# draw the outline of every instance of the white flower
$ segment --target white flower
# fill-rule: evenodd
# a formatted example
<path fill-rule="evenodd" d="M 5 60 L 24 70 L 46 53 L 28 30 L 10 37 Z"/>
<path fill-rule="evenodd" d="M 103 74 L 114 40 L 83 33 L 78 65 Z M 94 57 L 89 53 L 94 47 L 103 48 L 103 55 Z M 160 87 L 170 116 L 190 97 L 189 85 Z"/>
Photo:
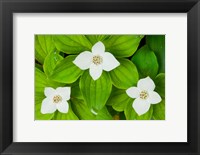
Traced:
<path fill-rule="evenodd" d="M 130 88 L 126 90 L 127 95 L 132 98 L 136 98 L 133 102 L 132 106 L 138 115 L 141 115 L 145 113 L 149 110 L 151 104 L 156 104 L 160 102 L 162 100 L 160 96 L 157 92 L 154 91 L 155 87 L 153 80 L 149 77 L 146 78 L 138 80 L 137 87 L 130 87 Z"/>
<path fill-rule="evenodd" d="M 67 113 L 69 108 L 69 106 L 67 100 L 71 99 L 70 98 L 70 95 L 71 91 L 70 87 L 59 87 L 56 89 L 54 89 L 50 87 L 46 87 L 44 91 L 44 93 L 46 97 L 42 102 L 41 111 L 42 114 L 53 113 L 57 110 L 62 113 Z"/>
<path fill-rule="evenodd" d="M 90 69 L 89 70 L 89 72 L 93 80 L 97 80 L 101 75 L 103 70 L 108 71 L 110 71 L 119 66 L 120 64 L 117 60 L 111 53 L 107 52 L 105 52 L 105 47 L 103 43 L 99 41 L 92 47 L 92 52 L 89 51 L 85 51 L 79 54 L 73 62 L 76 66 L 77 66 L 82 70 Z"/>

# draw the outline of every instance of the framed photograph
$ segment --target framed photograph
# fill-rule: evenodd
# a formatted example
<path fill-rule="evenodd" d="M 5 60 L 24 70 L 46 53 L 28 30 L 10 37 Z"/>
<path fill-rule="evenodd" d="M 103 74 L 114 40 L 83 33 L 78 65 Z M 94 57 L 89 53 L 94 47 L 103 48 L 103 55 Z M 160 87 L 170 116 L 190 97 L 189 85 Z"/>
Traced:
<path fill-rule="evenodd" d="M 200 154 L 200 136 L 199 118 L 200 107 L 198 102 L 199 82 L 198 62 L 200 59 L 198 54 L 199 46 L 199 10 L 200 5 L 198 0 L 189 1 L 185 0 L 174 1 L 168 0 L 145 1 L 127 0 L 110 0 L 106 1 L 100 0 L 89 1 L 51 0 L 0 0 L 0 63 L 0 117 L 0 148 L 1 154 L 111 154 Z"/>
<path fill-rule="evenodd" d="M 108 34 L 104 35 L 63 35 L 35 35 L 35 120 L 165 120 L 165 35 L 112 35 Z M 152 50 L 157 51 L 158 59 Z"/>

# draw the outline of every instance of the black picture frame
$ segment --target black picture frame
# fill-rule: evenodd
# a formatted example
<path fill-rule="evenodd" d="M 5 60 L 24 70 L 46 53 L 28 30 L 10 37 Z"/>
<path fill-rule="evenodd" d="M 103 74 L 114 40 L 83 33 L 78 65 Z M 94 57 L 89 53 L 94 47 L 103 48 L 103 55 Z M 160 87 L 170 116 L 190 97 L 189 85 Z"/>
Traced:
<path fill-rule="evenodd" d="M 179 154 L 184 155 L 193 155 L 200 154 L 200 102 L 199 104 L 200 95 L 198 95 L 200 87 L 200 81 L 198 80 L 200 76 L 200 57 L 199 50 L 200 46 L 199 42 L 200 32 L 200 4 L 198 0 L 81 0 L 4 0 L 0 0 L 0 154 L 12 154 L 16 155 L 23 154 L 84 154 L 96 154 L 100 155 L 117 154 L 125 155 L 128 154 L 141 155 L 150 154 L 175 155 Z M 188 142 L 184 143 L 120 143 L 122 142 L 114 143 L 40 143 L 31 143 L 33 142 L 25 143 L 13 142 L 13 72 L 13 13 L 50 13 L 77 12 L 81 13 L 84 12 L 93 13 L 97 12 L 120 13 L 126 13 L 130 12 L 139 13 L 187 13 L 187 25 L 188 27 L 187 32 L 188 36 L 187 40 L 188 46 L 187 52 L 188 56 L 187 68 L 188 70 L 187 76 L 188 100 Z"/>

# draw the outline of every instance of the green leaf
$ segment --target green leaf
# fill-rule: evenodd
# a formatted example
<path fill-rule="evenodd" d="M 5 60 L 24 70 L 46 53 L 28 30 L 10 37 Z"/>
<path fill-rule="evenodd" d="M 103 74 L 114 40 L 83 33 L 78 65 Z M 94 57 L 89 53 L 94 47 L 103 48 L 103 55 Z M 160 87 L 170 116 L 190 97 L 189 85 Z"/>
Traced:
<path fill-rule="evenodd" d="M 72 108 L 77 116 L 82 120 L 111 120 L 113 119 L 109 112 L 108 111 L 106 107 L 104 107 L 99 111 L 97 115 L 94 115 L 91 111 L 89 107 L 87 105 L 83 100 L 75 99 L 76 98 L 72 99 Z"/>
<path fill-rule="evenodd" d="M 109 38 L 109 35 L 86 35 L 87 38 L 93 45 L 99 41 L 103 41 L 108 38 Z"/>
<path fill-rule="evenodd" d="M 138 72 L 136 67 L 130 60 L 126 59 L 118 59 L 119 63 L 120 61 L 120 66 L 119 66 L 113 70 L 109 72 L 111 78 L 114 86 L 121 89 L 126 89 L 132 86 L 136 85 L 139 77 L 138 76 Z"/>
<path fill-rule="evenodd" d="M 165 74 L 163 73 L 161 73 L 157 75 L 154 81 L 155 81 L 155 85 L 156 85 L 155 91 L 159 93 L 159 95 L 163 98 L 165 98 Z"/>
<path fill-rule="evenodd" d="M 104 72 L 102 73 L 101 77 L 97 80 L 94 81 L 91 76 L 90 77 L 89 71 L 85 71 L 81 77 L 80 80 L 80 84 L 79 84 L 81 92 L 82 92 L 84 99 L 90 109 L 93 109 L 98 111 L 102 109 L 106 103 L 108 98 L 109 98 L 112 88 L 112 85 L 110 77 L 108 73 Z"/>
<path fill-rule="evenodd" d="M 43 64 L 45 57 L 50 53 L 55 51 L 56 50 L 53 39 L 51 35 L 35 35 L 35 54 L 36 60 L 42 64 Z"/>
<path fill-rule="evenodd" d="M 165 120 L 165 100 L 162 100 L 160 103 L 156 104 L 153 105 L 153 118 L 156 120 Z"/>
<path fill-rule="evenodd" d="M 133 55 L 137 49 L 141 40 L 144 37 L 140 35 L 113 35 L 104 41 L 102 42 L 105 44 L 106 50 L 107 52 L 111 52 L 115 57 L 129 57 Z"/>
<path fill-rule="evenodd" d="M 72 84 L 71 89 L 71 96 L 72 98 L 83 99 L 83 95 L 82 94 L 79 87 L 79 80 L 76 81 L 76 82 Z"/>
<path fill-rule="evenodd" d="M 132 106 L 133 102 L 134 101 L 130 102 L 131 103 L 127 104 L 124 110 L 124 113 L 127 120 L 136 120 L 137 114 L 135 111 Z"/>
<path fill-rule="evenodd" d="M 96 119 L 99 120 L 113 120 L 112 116 L 111 115 L 107 109 L 105 105 L 102 109 L 103 110 L 100 110 L 96 116 Z"/>
<path fill-rule="evenodd" d="M 53 53 L 49 53 L 47 56 L 44 61 L 44 65 L 43 66 L 45 74 L 49 77 L 50 75 L 51 77 L 52 71 L 53 73 L 55 66 L 56 68 L 56 64 L 60 61 L 63 60 L 63 57 L 56 52 L 51 52 Z"/>
<path fill-rule="evenodd" d="M 157 57 L 159 65 L 159 73 L 164 73 L 165 71 L 165 35 L 150 35 L 146 37 L 146 41 L 150 48 L 151 49 L 154 51 Z"/>
<path fill-rule="evenodd" d="M 58 111 L 56 111 L 53 119 L 56 120 L 79 120 L 79 119 L 74 113 L 71 108 L 70 100 L 69 102 L 68 100 L 69 105 L 69 109 L 67 113 L 62 113 Z"/>
<path fill-rule="evenodd" d="M 48 85 L 47 81 L 47 77 L 46 76 L 42 71 L 37 68 L 35 68 L 35 90 L 37 94 L 37 92 L 40 93 L 44 93 L 44 88 Z"/>
<path fill-rule="evenodd" d="M 120 112 L 119 115 L 119 119 L 122 120 L 126 120 L 126 118 L 124 112 Z"/>
<path fill-rule="evenodd" d="M 51 119 L 54 115 L 55 114 L 42 114 L 40 111 L 42 102 L 45 97 L 44 92 L 45 87 L 51 87 L 56 88 L 60 86 L 63 86 L 63 84 L 60 84 L 53 81 L 49 80 L 46 76 L 40 69 L 36 68 L 35 69 L 35 119 L 38 120 L 47 120 Z"/>
<path fill-rule="evenodd" d="M 73 98 L 72 100 L 71 98 L 72 104 L 72 108 L 75 113 L 79 118 L 79 119 L 84 120 L 95 120 L 96 118 L 96 117 L 91 111 L 87 105 L 84 101 L 79 99 Z"/>
<path fill-rule="evenodd" d="M 144 78 L 148 76 L 151 76 L 149 77 L 153 78 L 157 75 L 158 71 L 158 64 L 157 59 L 153 51 L 152 52 L 146 44 L 145 46 L 144 46 L 137 51 L 133 56 L 131 60 L 132 60 L 132 61 L 136 66 L 138 70 L 140 77 L 140 78 Z"/>
<path fill-rule="evenodd" d="M 91 51 L 92 45 L 88 39 L 83 35 L 55 35 L 54 38 L 55 43 L 56 47 L 58 50 L 63 52 L 67 54 L 78 54 L 84 51 L 89 51 L 87 50 Z"/>
<path fill-rule="evenodd" d="M 63 83 L 72 83 L 76 81 L 80 76 L 80 75 L 84 72 L 78 68 L 73 62 L 73 60 L 77 57 L 73 55 L 69 56 L 67 56 L 67 57 L 60 61 L 59 62 L 54 69 L 54 71 L 53 71 L 51 76 L 49 77 L 55 81 Z"/>
<path fill-rule="evenodd" d="M 40 64 L 36 63 L 35 62 L 35 67 L 42 71 L 43 73 L 43 68 Z"/>
<path fill-rule="evenodd" d="M 121 112 L 122 110 L 123 112 L 126 107 L 129 102 L 133 103 L 133 99 L 128 96 L 125 91 L 126 90 L 120 90 L 119 89 L 112 91 L 112 92 L 109 99 L 108 98 L 107 105 L 111 105 L 113 108 L 114 109 L 117 111 Z"/>
<path fill-rule="evenodd" d="M 36 93 L 43 93 L 44 95 L 44 88 L 46 87 L 50 87 L 55 88 L 65 85 L 61 83 L 58 83 L 47 78 L 47 77 L 40 69 L 36 68 L 35 69 L 35 89 Z"/>
<path fill-rule="evenodd" d="M 117 115 L 119 115 L 120 112 L 119 112 L 114 109 L 113 108 L 112 106 L 108 104 L 108 101 L 106 104 L 107 109 L 112 116 Z M 112 94 L 111 92 L 111 94 L 110 97 Z"/>
<path fill-rule="evenodd" d="M 153 107 L 151 106 L 147 113 L 144 114 L 139 116 L 135 111 L 132 106 L 133 102 L 129 102 L 129 104 L 127 104 L 127 105 L 124 112 L 127 120 L 150 120 L 152 117 L 153 111 Z"/>

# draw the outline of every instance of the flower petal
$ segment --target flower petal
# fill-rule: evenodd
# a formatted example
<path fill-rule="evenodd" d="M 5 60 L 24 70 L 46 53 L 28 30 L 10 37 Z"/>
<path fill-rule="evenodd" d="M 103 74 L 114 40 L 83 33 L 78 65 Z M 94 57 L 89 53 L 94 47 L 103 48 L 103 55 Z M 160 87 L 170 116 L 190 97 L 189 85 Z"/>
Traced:
<path fill-rule="evenodd" d="M 138 97 L 140 93 L 140 89 L 136 87 L 131 87 L 127 89 L 126 92 L 129 97 L 133 98 L 137 98 Z"/>
<path fill-rule="evenodd" d="M 57 94 L 61 96 L 64 101 L 71 99 L 70 98 L 71 91 L 71 87 L 58 87 L 56 90 Z"/>
<path fill-rule="evenodd" d="M 55 93 L 55 89 L 54 89 L 50 87 L 45 87 L 44 93 L 46 97 L 50 97 L 54 95 Z"/>
<path fill-rule="evenodd" d="M 69 105 L 67 101 L 63 101 L 60 103 L 56 104 L 56 106 L 59 112 L 63 113 L 67 113 L 69 109 Z"/>
<path fill-rule="evenodd" d="M 105 52 L 103 55 L 103 63 L 102 67 L 103 65 L 103 70 L 108 71 L 110 71 L 119 66 L 120 64 L 116 58 L 110 53 L 109 52 Z"/>
<path fill-rule="evenodd" d="M 89 71 L 90 74 L 93 79 L 93 80 L 97 80 L 101 75 L 103 70 L 102 71 L 102 66 L 100 65 L 91 64 Z"/>
<path fill-rule="evenodd" d="M 136 98 L 133 103 L 132 106 L 138 115 L 141 115 L 145 113 L 149 110 L 150 106 L 150 104 L 147 100 L 139 99 L 141 98 Z"/>
<path fill-rule="evenodd" d="M 82 70 L 85 70 L 89 68 L 91 63 L 92 63 L 92 56 L 93 56 L 91 52 L 87 51 L 80 53 L 75 59 L 73 62 L 74 64 Z"/>
<path fill-rule="evenodd" d="M 101 55 L 105 52 L 105 48 L 104 44 L 100 41 L 96 43 L 92 48 L 92 54 L 95 55 Z"/>
<path fill-rule="evenodd" d="M 145 77 L 147 78 L 140 79 L 137 84 L 137 86 L 139 89 L 149 91 L 147 90 L 153 91 L 155 89 L 155 85 L 153 81 L 150 77 Z"/>
<path fill-rule="evenodd" d="M 158 103 L 162 101 L 160 100 L 162 100 L 160 96 L 157 92 L 153 91 L 148 92 L 149 94 L 149 99 L 148 97 L 149 103 L 153 104 L 157 104 Z"/>
<path fill-rule="evenodd" d="M 41 108 L 41 112 L 42 114 L 53 113 L 56 111 L 56 106 L 50 98 L 45 98 L 42 102 Z"/>

